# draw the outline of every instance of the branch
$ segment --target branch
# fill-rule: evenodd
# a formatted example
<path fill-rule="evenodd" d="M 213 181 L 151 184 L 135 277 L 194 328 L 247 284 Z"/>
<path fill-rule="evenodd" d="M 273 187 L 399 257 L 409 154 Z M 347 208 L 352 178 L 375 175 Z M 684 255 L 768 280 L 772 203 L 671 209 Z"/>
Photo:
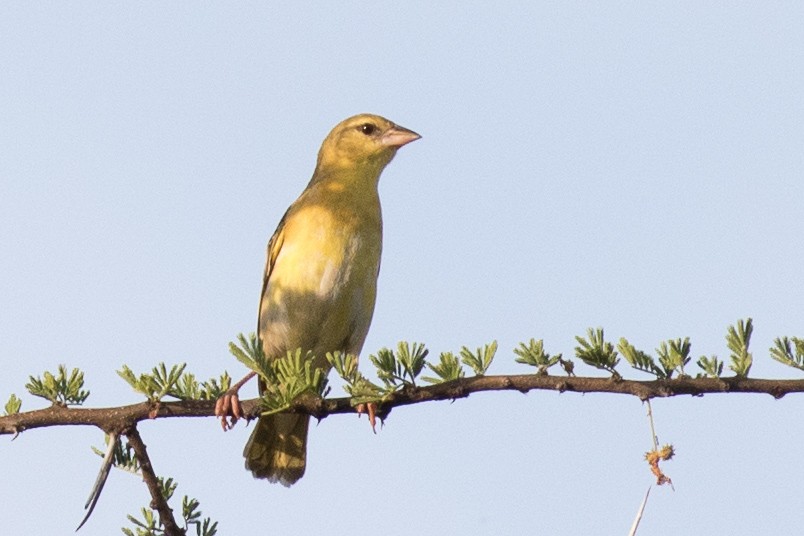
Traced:
<path fill-rule="evenodd" d="M 139 434 L 136 426 L 131 426 L 125 433 L 139 463 L 141 472 L 152 499 L 149 507 L 159 512 L 160 522 L 164 528 L 164 533 L 168 536 L 186 536 L 185 531 L 179 528 L 173 516 L 172 510 L 167 503 L 167 499 L 163 496 L 158 478 L 155 473 L 147 453 L 146 447 Z"/>
<path fill-rule="evenodd" d="M 384 397 L 379 403 L 378 416 L 385 418 L 393 408 L 418 403 L 459 399 L 482 391 L 518 391 L 524 393 L 534 390 L 587 393 L 611 393 L 635 396 L 641 400 L 684 395 L 700 396 L 712 393 L 763 393 L 778 399 L 790 393 L 804 392 L 804 379 L 792 380 L 757 379 L 741 377 L 719 378 L 683 378 L 642 381 L 595 377 L 557 376 L 532 374 L 528 375 L 497 375 L 462 378 L 426 387 L 407 386 Z M 0 434 L 17 434 L 29 429 L 61 425 L 93 425 L 109 433 L 123 433 L 138 422 L 149 419 L 179 417 L 209 417 L 214 415 L 215 400 L 211 401 L 145 402 L 121 407 L 101 408 L 67 408 L 55 405 L 48 408 L 0 417 Z M 321 419 L 331 415 L 357 412 L 349 397 L 324 399 L 304 396 L 295 400 L 286 412 L 305 414 Z M 243 409 L 247 419 L 256 418 L 261 412 L 260 399 L 243 401 Z"/>
<path fill-rule="evenodd" d="M 205 417 L 213 415 L 214 401 L 182 401 L 180 402 L 160 402 L 156 403 L 146 402 L 119 407 L 99 408 L 74 408 L 54 405 L 44 409 L 14 414 L 0 417 L 0 434 L 17 434 L 29 429 L 47 427 L 57 425 L 86 425 L 95 426 L 109 433 L 122 434 L 130 427 L 141 421 L 154 418 L 179 417 Z M 256 404 L 259 400 L 247 401 Z"/>

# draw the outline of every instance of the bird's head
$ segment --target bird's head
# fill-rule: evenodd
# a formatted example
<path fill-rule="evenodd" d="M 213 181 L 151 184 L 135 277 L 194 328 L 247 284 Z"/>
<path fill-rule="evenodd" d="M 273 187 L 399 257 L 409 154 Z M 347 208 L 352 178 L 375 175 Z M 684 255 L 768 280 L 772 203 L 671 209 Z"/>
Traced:
<path fill-rule="evenodd" d="M 420 138 L 419 134 L 400 126 L 378 115 L 360 114 L 349 118 L 336 125 L 323 142 L 318 158 L 317 172 L 324 173 L 340 170 L 350 170 L 361 174 L 366 173 L 374 175 L 378 178 L 383 169 L 392 159 L 400 147 Z"/>

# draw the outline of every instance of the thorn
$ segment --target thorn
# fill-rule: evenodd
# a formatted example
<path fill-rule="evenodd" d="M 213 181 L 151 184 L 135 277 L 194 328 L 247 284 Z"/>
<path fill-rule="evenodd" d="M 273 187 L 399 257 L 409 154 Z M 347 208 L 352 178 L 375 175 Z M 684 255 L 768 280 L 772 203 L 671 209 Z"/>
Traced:
<path fill-rule="evenodd" d="M 83 525 L 87 522 L 93 512 L 98 501 L 109 474 L 111 468 L 113 464 L 113 455 L 119 440 L 119 433 L 112 433 L 110 436 L 108 445 L 101 468 L 92 489 L 84 508 L 88 511 L 77 528 L 76 532 L 81 529 Z"/>
<path fill-rule="evenodd" d="M 631 529 L 629 532 L 629 536 L 635 536 L 638 527 L 644 513 L 644 510 L 650 493 L 651 487 L 649 486 L 642 502 L 637 513 L 636 517 L 633 522 Z"/>

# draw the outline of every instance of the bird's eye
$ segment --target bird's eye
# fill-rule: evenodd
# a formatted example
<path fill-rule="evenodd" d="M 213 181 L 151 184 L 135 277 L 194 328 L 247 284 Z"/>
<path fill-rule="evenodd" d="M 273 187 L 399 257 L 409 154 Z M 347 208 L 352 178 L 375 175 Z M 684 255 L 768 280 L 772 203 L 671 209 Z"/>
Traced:
<path fill-rule="evenodd" d="M 361 132 L 366 135 L 368 136 L 372 135 L 376 130 L 378 128 L 374 125 L 370 123 L 365 123 L 359 127 Z"/>

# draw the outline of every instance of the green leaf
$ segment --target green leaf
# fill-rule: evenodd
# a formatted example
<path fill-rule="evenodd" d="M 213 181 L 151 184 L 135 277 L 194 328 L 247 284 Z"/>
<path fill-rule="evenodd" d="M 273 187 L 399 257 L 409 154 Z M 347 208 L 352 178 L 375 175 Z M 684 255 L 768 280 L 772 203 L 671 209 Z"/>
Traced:
<path fill-rule="evenodd" d="M 122 369 L 116 373 L 129 384 L 133 389 L 138 390 L 139 384 L 139 380 L 132 371 L 127 365 L 123 365 Z"/>
<path fill-rule="evenodd" d="M 575 348 L 576 356 L 588 365 L 592 366 L 599 369 L 609 371 L 615 379 L 621 379 L 620 374 L 614 369 L 619 362 L 618 355 L 611 343 L 605 341 L 603 328 L 598 328 L 595 330 L 588 328 L 587 333 L 587 339 L 579 336 L 575 337 L 580 346 Z"/>
<path fill-rule="evenodd" d="M 343 354 L 340 352 L 327 353 L 326 358 L 329 363 L 336 371 L 340 377 L 346 381 L 345 390 L 352 398 L 351 403 L 354 406 L 365 403 L 372 402 L 379 402 L 385 394 L 395 389 L 385 390 L 366 379 L 358 370 L 358 357 L 352 354 Z"/>
<path fill-rule="evenodd" d="M 19 413 L 21 407 L 22 401 L 16 395 L 12 393 L 4 408 L 5 415 L 13 415 Z"/>
<path fill-rule="evenodd" d="M 422 343 L 413 343 L 411 347 L 408 342 L 398 342 L 397 353 L 397 360 L 402 368 L 402 381 L 415 386 L 415 380 L 423 369 L 426 363 L 426 357 L 429 352 Z"/>
<path fill-rule="evenodd" d="M 199 387 L 200 393 L 199 400 L 216 400 L 231 388 L 231 378 L 228 372 L 223 372 L 218 379 L 213 378 L 201 383 Z"/>
<path fill-rule="evenodd" d="M 372 354 L 369 358 L 376 368 L 378 376 L 388 389 L 396 389 L 406 385 L 415 386 L 415 381 L 426 364 L 426 357 L 429 352 L 423 344 L 415 343 L 411 345 L 407 342 L 403 341 L 398 343 L 396 353 L 388 348 L 381 348 L 376 355 Z"/>
<path fill-rule="evenodd" d="M 770 354 L 773 359 L 786 365 L 804 371 L 804 339 L 783 337 L 774 339 L 774 347 L 770 347 Z"/>
<path fill-rule="evenodd" d="M 427 362 L 427 367 L 439 377 L 423 377 L 424 381 L 434 384 L 455 380 L 464 377 L 464 371 L 457 357 L 451 352 L 441 352 L 439 364 L 434 365 Z"/>
<path fill-rule="evenodd" d="M 393 351 L 387 348 L 382 348 L 375 354 L 371 354 L 369 358 L 376 368 L 379 379 L 388 387 L 394 387 L 404 381 L 403 376 L 402 365 L 397 360 Z"/>
<path fill-rule="evenodd" d="M 170 391 L 169 395 L 180 400 L 216 400 L 226 392 L 231 387 L 231 378 L 226 371 L 218 378 L 212 378 L 204 382 L 197 382 L 194 374 L 185 372 Z"/>
<path fill-rule="evenodd" d="M 309 351 L 303 354 L 302 349 L 298 349 L 294 352 L 287 352 L 286 356 L 271 361 L 269 376 L 271 380 L 266 382 L 262 395 L 263 405 L 268 409 L 263 415 L 277 413 L 285 410 L 290 407 L 295 399 L 303 394 L 310 394 L 321 398 L 327 390 L 328 381 L 326 375 L 326 370 L 315 365 L 316 357 Z"/>
<path fill-rule="evenodd" d="M 122 378 L 136 391 L 145 395 L 148 400 L 152 402 L 157 402 L 167 395 L 174 396 L 179 389 L 178 384 L 185 368 L 187 364 L 173 365 L 169 371 L 164 363 L 161 363 L 153 368 L 150 374 L 143 373 L 138 378 L 131 369 L 125 365 L 117 373 Z"/>
<path fill-rule="evenodd" d="M 201 514 L 197 509 L 199 505 L 199 501 L 193 498 L 189 498 L 186 494 L 182 501 L 182 515 L 186 522 L 197 522 L 197 520 Z"/>
<path fill-rule="evenodd" d="M 52 404 L 61 406 L 80 405 L 87 399 L 90 393 L 82 389 L 84 382 L 84 373 L 75 367 L 69 374 L 65 365 L 59 365 L 56 376 L 48 371 L 44 372 L 42 377 L 36 377 L 30 376 L 26 388 L 32 395 L 49 400 Z"/>
<path fill-rule="evenodd" d="M 351 405 L 354 406 L 371 402 L 379 403 L 388 395 L 396 390 L 393 388 L 388 388 L 384 389 L 370 381 L 361 375 L 358 380 L 344 388 L 351 398 Z"/>
<path fill-rule="evenodd" d="M 704 372 L 705 376 L 713 378 L 720 378 L 722 374 L 724 363 L 719 360 L 717 356 L 713 356 L 710 358 L 702 356 L 698 359 L 697 364 Z"/>
<path fill-rule="evenodd" d="M 476 375 L 481 376 L 485 374 L 494 358 L 497 348 L 497 341 L 495 340 L 481 348 L 477 348 L 474 353 L 465 346 L 463 346 L 460 352 L 462 363 L 470 367 L 474 371 Z"/>
<path fill-rule="evenodd" d="M 153 376 L 158 389 L 157 394 L 158 400 L 167 395 L 172 396 L 181 377 L 186 367 L 186 363 L 172 366 L 169 371 L 164 363 L 161 363 L 153 369 Z"/>
<path fill-rule="evenodd" d="M 345 354 L 339 351 L 334 352 L 327 352 L 326 357 L 327 361 L 340 377 L 350 384 L 354 383 L 360 375 L 358 368 L 358 357 L 352 354 Z"/>
<path fill-rule="evenodd" d="M 620 338 L 617 347 L 618 351 L 633 368 L 653 375 L 659 378 L 666 378 L 666 372 L 661 368 L 657 366 L 653 358 L 649 354 L 637 349 L 624 338 Z"/>
<path fill-rule="evenodd" d="M 178 484 L 170 477 L 166 479 L 162 477 L 157 478 L 161 493 L 165 500 L 169 501 L 172 497 Z"/>
<path fill-rule="evenodd" d="M 204 518 L 202 526 L 200 531 L 201 532 L 197 531 L 198 536 L 215 536 L 217 533 L 218 522 L 212 522 L 210 518 Z"/>
<path fill-rule="evenodd" d="M 556 356 L 552 356 L 544 351 L 543 340 L 530 339 L 529 344 L 521 343 L 518 349 L 514 349 L 514 353 L 518 356 L 515 360 L 516 362 L 536 367 L 538 368 L 538 374 L 547 375 L 549 368 L 560 362 L 562 358 L 562 354 L 557 354 Z"/>
<path fill-rule="evenodd" d="M 691 346 L 688 336 L 682 340 L 680 338 L 664 341 L 656 351 L 659 357 L 659 361 L 664 371 L 664 377 L 671 378 L 675 372 L 682 377 L 688 377 L 684 370 L 684 366 L 692 359 L 689 357 Z"/>
<path fill-rule="evenodd" d="M 243 333 L 238 334 L 239 345 L 233 342 L 229 342 L 229 350 L 241 363 L 251 370 L 257 373 L 260 377 L 269 382 L 274 381 L 272 361 L 267 358 L 264 353 L 261 342 L 256 334 L 252 332 L 247 338 Z"/>
<path fill-rule="evenodd" d="M 624 338 L 620 338 L 617 348 L 619 352 L 633 368 L 646 372 L 660 378 L 666 378 L 666 372 L 656 364 L 652 356 L 642 351 L 637 349 Z"/>
<path fill-rule="evenodd" d="M 731 362 L 729 368 L 739 377 L 747 377 L 751 367 L 753 359 L 752 355 L 748 350 L 753 329 L 752 319 L 748 317 L 745 321 L 739 320 L 736 326 L 729 326 L 726 338 L 728 348 L 732 351 L 730 356 Z"/>

